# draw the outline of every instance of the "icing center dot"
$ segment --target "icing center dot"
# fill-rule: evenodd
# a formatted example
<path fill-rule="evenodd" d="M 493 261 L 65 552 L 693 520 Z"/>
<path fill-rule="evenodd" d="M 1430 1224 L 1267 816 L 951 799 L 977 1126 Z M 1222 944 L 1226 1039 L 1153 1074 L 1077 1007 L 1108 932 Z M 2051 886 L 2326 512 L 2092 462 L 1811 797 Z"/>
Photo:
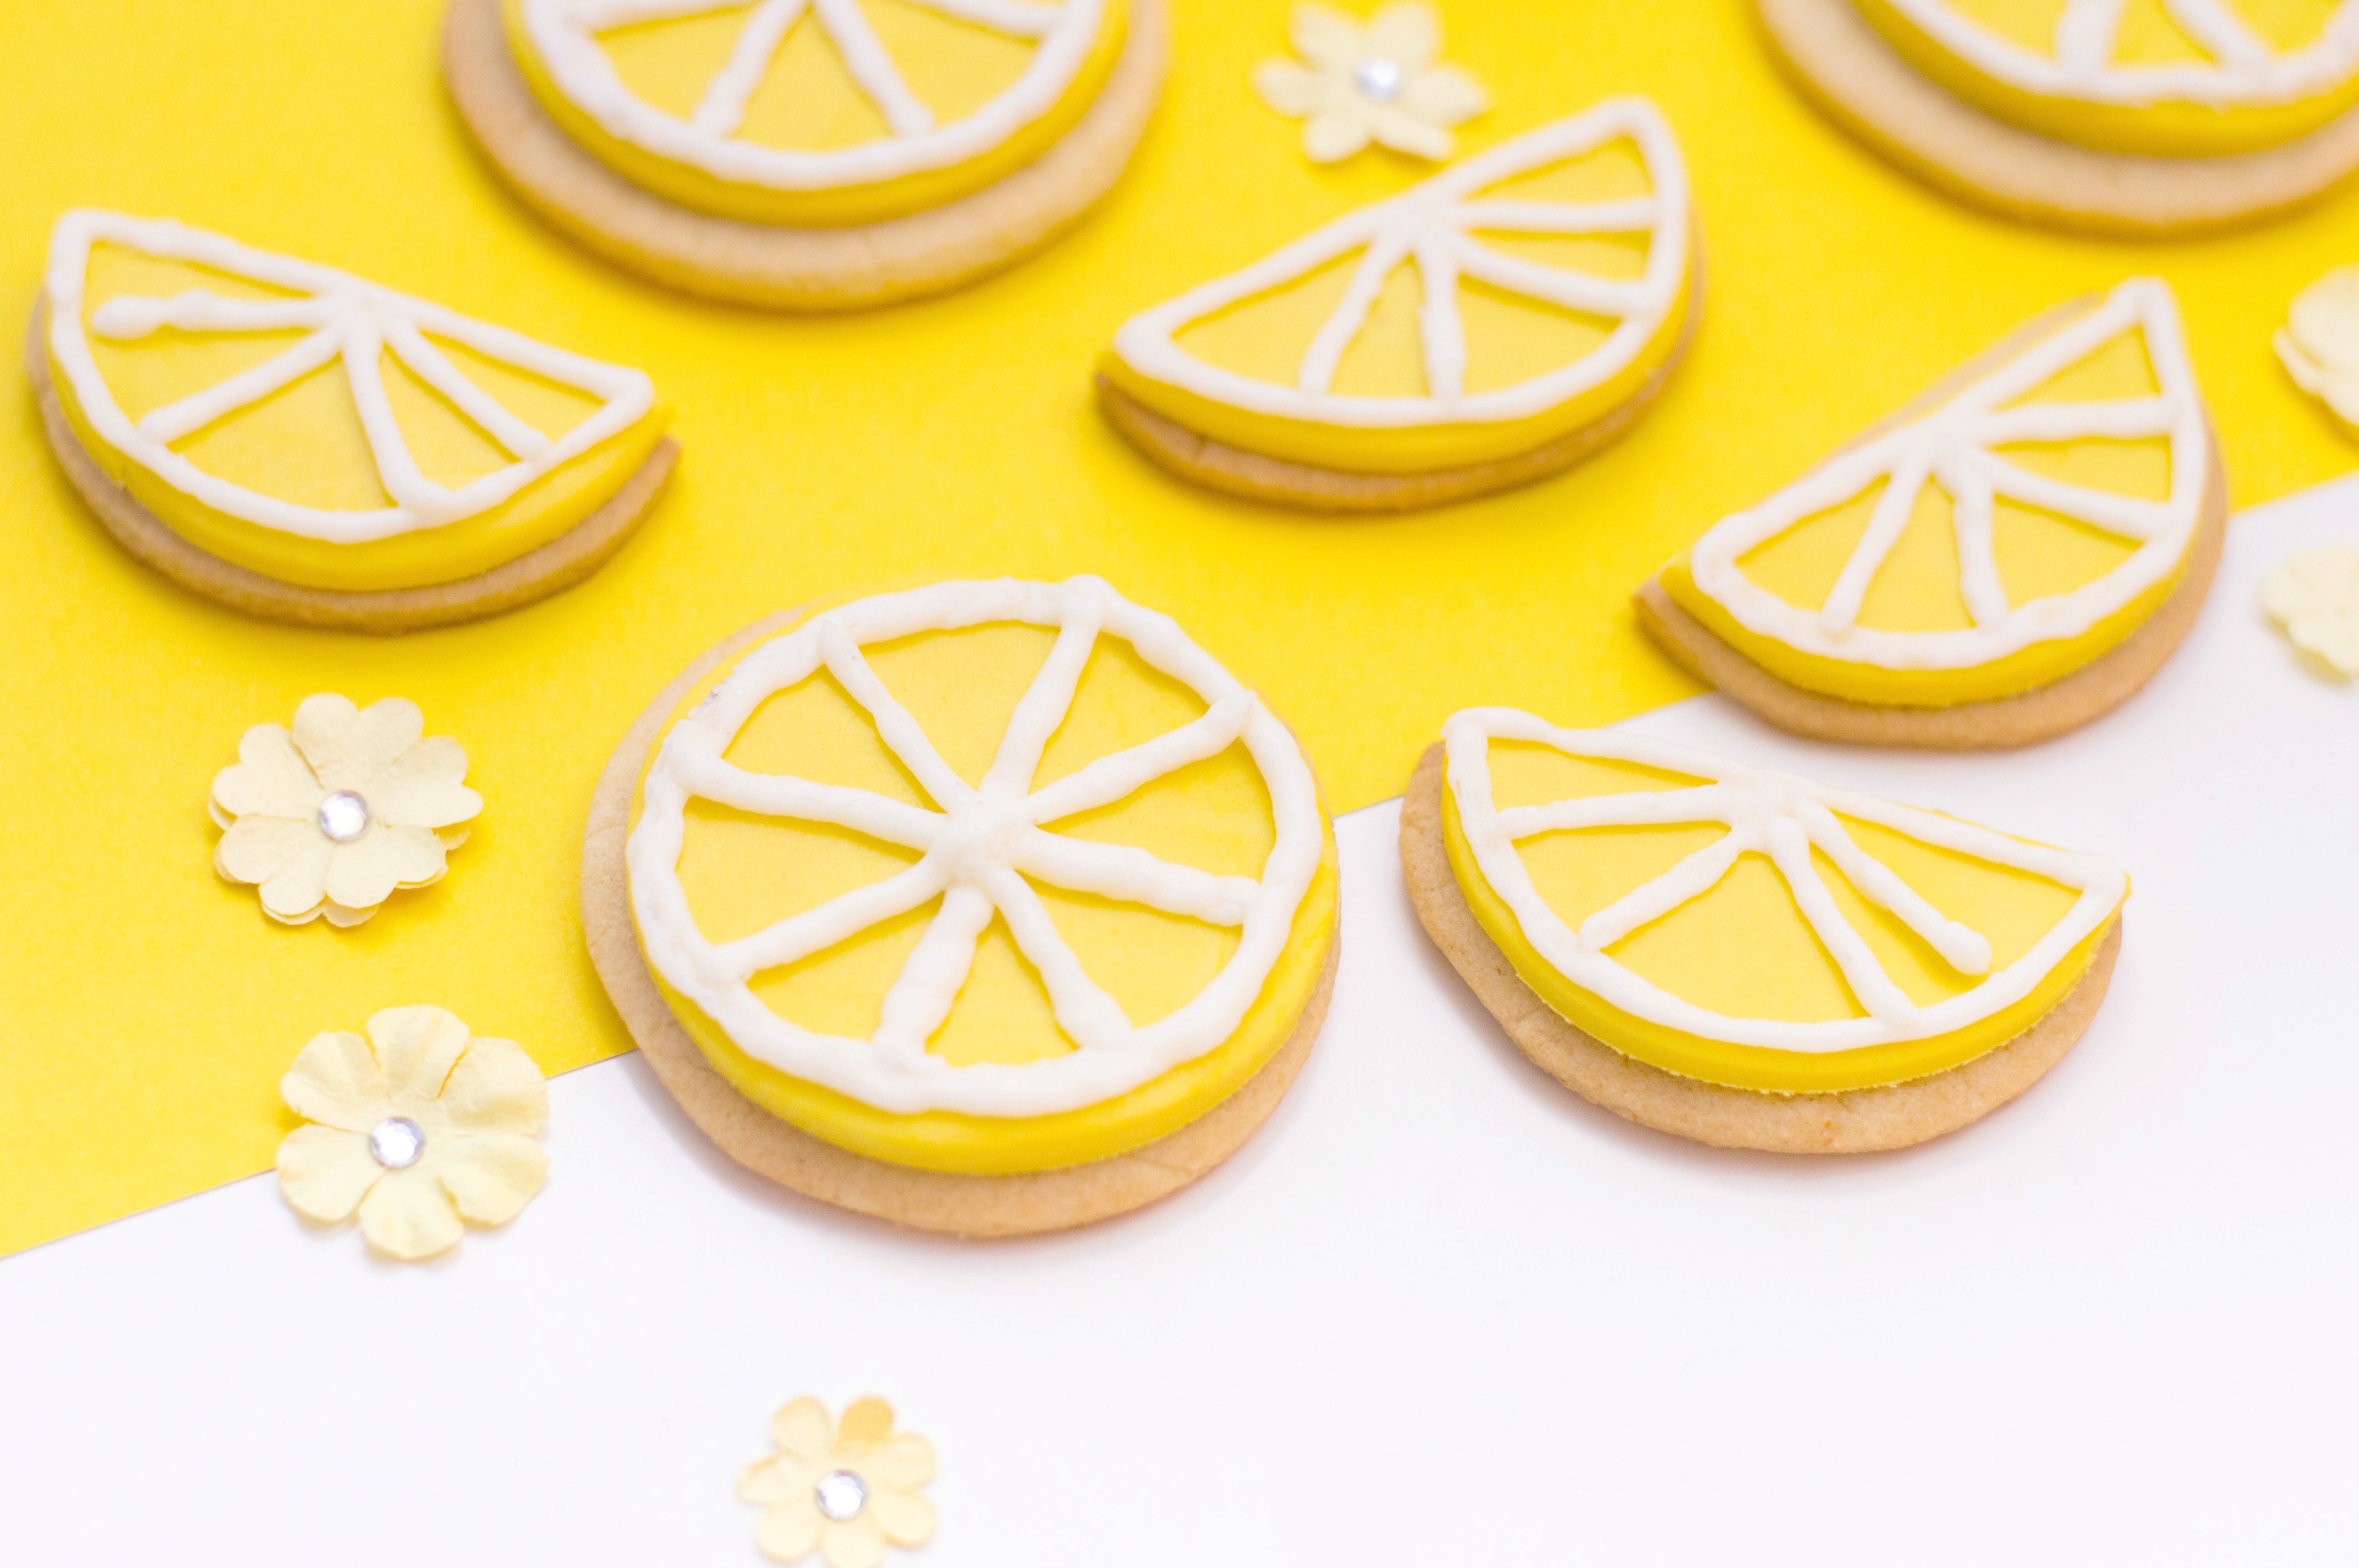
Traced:
<path fill-rule="evenodd" d="M 1354 68 L 1353 76 L 1356 84 L 1364 96 L 1377 103 L 1389 103 L 1398 93 L 1402 85 L 1404 73 L 1400 62 L 1389 57 L 1373 56 L 1361 60 Z"/>
<path fill-rule="evenodd" d="M 1019 807 L 989 800 L 976 800 L 955 811 L 934 847 L 955 880 L 976 882 L 1010 863 L 1015 838 L 1030 824 Z"/>
<path fill-rule="evenodd" d="M 317 824 L 323 834 L 336 843 L 350 843 L 361 837 L 370 826 L 371 815 L 366 800 L 360 795 L 349 790 L 340 790 L 326 797 L 318 808 Z"/>
<path fill-rule="evenodd" d="M 830 1520 L 840 1522 L 853 1519 L 864 1509 L 867 1497 L 867 1488 L 860 1476 L 849 1471 L 837 1470 L 822 1477 L 814 1486 L 814 1500 L 820 1511 Z"/>
<path fill-rule="evenodd" d="M 391 1170 L 405 1169 L 416 1163 L 422 1152 L 425 1140 L 422 1130 L 416 1122 L 407 1117 L 387 1117 L 376 1125 L 369 1133 L 369 1152 L 380 1165 Z"/>

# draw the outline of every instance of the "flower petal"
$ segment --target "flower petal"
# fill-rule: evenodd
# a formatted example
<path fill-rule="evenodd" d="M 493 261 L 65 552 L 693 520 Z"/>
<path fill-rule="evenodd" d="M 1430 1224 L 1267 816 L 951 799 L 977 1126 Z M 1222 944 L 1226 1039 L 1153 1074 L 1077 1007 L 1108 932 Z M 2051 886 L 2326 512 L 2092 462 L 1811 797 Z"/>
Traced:
<path fill-rule="evenodd" d="M 364 1131 L 393 1113 L 383 1074 L 364 1039 L 349 1031 L 325 1031 L 315 1036 L 299 1051 L 280 1083 L 280 1094 L 289 1107 L 310 1121 L 352 1131 Z"/>
<path fill-rule="evenodd" d="M 314 829 L 307 829 L 309 840 L 260 883 L 260 898 L 266 913 L 288 923 L 301 923 L 315 917 L 323 901 L 333 844 Z M 258 822 L 268 822 L 273 819 L 251 819 Z"/>
<path fill-rule="evenodd" d="M 2288 326 L 2294 338 L 2311 357 L 2326 365 L 2359 365 L 2359 267 L 2344 267 L 2330 270 L 2295 298 L 2288 310 Z"/>
<path fill-rule="evenodd" d="M 886 1543 L 886 1530 L 873 1510 L 865 1509 L 849 1520 L 827 1522 L 822 1534 L 822 1552 L 829 1568 L 876 1568 L 883 1559 Z"/>
<path fill-rule="evenodd" d="M 212 801 L 233 815 L 256 814 L 303 821 L 312 820 L 325 793 L 302 758 L 296 751 L 287 730 L 277 724 L 262 724 L 250 727 L 240 739 L 238 763 L 218 772 L 212 789 Z"/>
<path fill-rule="evenodd" d="M 468 1026 L 445 1009 L 429 1004 L 384 1009 L 368 1018 L 366 1029 L 386 1080 L 389 1100 L 406 1113 L 413 1106 L 436 1100 L 469 1042 Z"/>
<path fill-rule="evenodd" d="M 880 1398 L 867 1396 L 856 1399 L 846 1408 L 838 1424 L 838 1439 L 842 1443 L 865 1446 L 880 1443 L 891 1433 L 894 1416 L 890 1404 Z"/>
<path fill-rule="evenodd" d="M 739 1475 L 738 1493 L 745 1501 L 769 1503 L 798 1497 L 810 1499 L 821 1472 L 806 1461 L 788 1454 L 777 1454 L 744 1467 Z"/>
<path fill-rule="evenodd" d="M 824 1522 L 808 1488 L 794 1497 L 782 1498 L 766 1508 L 757 1527 L 756 1542 L 764 1553 L 778 1563 L 794 1563 L 809 1555 L 818 1545 Z"/>
<path fill-rule="evenodd" d="M 1398 62 L 1406 73 L 1411 73 L 1431 63 L 1440 53 L 1441 37 L 1440 21 L 1431 6 L 1419 0 L 1398 0 L 1379 9 L 1369 21 L 1365 33 L 1364 52 L 1387 57 Z"/>
<path fill-rule="evenodd" d="M 912 1492 L 879 1487 L 869 1496 L 869 1509 L 877 1519 L 887 1540 L 895 1546 L 912 1548 L 924 1544 L 932 1535 L 936 1522 L 935 1510 L 929 1500 Z"/>
<path fill-rule="evenodd" d="M 864 1461 L 863 1471 L 882 1486 L 907 1488 L 920 1486 L 932 1478 L 936 1464 L 933 1447 L 927 1439 L 915 1433 L 902 1432 L 876 1446 Z"/>
<path fill-rule="evenodd" d="M 420 739 L 423 732 L 423 715 L 416 704 L 404 698 L 386 698 L 361 711 L 341 695 L 322 694 L 306 698 L 298 709 L 293 728 L 294 743 L 327 790 L 353 789 L 366 796 L 370 786 Z"/>
<path fill-rule="evenodd" d="M 824 1406 L 812 1396 L 801 1396 L 779 1410 L 774 1417 L 772 1427 L 774 1440 L 780 1450 L 815 1466 L 828 1462 L 833 1443 L 834 1429 Z"/>
<path fill-rule="evenodd" d="M 1295 5 L 1289 16 L 1288 38 L 1297 54 L 1312 64 L 1340 72 L 1348 71 L 1364 51 L 1364 36 L 1362 27 L 1350 16 L 1311 0 Z"/>
<path fill-rule="evenodd" d="M 520 1133 L 445 1134 L 434 1140 L 441 1147 L 433 1167 L 463 1218 L 480 1225 L 499 1225 L 510 1221 L 544 1185 L 549 1160 L 538 1142 Z"/>
<path fill-rule="evenodd" d="M 440 1095 L 443 1109 L 452 1124 L 469 1131 L 538 1134 L 547 1122 L 548 1094 L 545 1078 L 527 1053 L 514 1041 L 492 1038 L 471 1039 L 465 1053 L 449 1075 Z"/>
<path fill-rule="evenodd" d="M 1300 118 L 1315 114 L 1328 100 L 1328 78 L 1286 60 L 1273 59 L 1261 61 L 1254 69 L 1250 79 L 1255 92 L 1268 107 L 1282 114 Z"/>
<path fill-rule="evenodd" d="M 396 1258 L 414 1262 L 446 1251 L 460 1239 L 464 1230 L 458 1211 L 426 1161 L 405 1170 L 387 1171 L 359 1204 L 360 1227 L 370 1245 Z"/>
<path fill-rule="evenodd" d="M 374 780 L 365 794 L 372 812 L 376 821 L 393 825 L 440 828 L 468 821 L 481 812 L 483 802 L 480 793 L 462 784 L 467 767 L 466 753 L 457 741 L 445 735 L 420 739 Z"/>
<path fill-rule="evenodd" d="M 348 929 L 363 923 L 372 917 L 381 906 L 371 906 L 354 909 L 330 900 L 322 906 L 321 912 L 332 927 Z"/>
<path fill-rule="evenodd" d="M 1335 108 L 1317 114 L 1304 124 L 1303 145 L 1306 155 L 1314 162 L 1335 162 L 1359 152 L 1370 140 L 1369 116 L 1364 110 Z"/>
<path fill-rule="evenodd" d="M 366 1133 L 309 1123 L 293 1130 L 282 1140 L 277 1154 L 277 1167 L 284 1197 L 299 1213 L 317 1221 L 333 1223 L 348 1219 L 386 1171 L 370 1154 Z"/>
<path fill-rule="evenodd" d="M 1491 103 L 1487 93 L 1472 76 L 1453 66 L 1439 65 L 1411 74 L 1405 83 L 1399 102 L 1405 112 L 1433 125 L 1454 126 L 1485 111 Z"/>
<path fill-rule="evenodd" d="M 430 828 L 375 825 L 352 844 L 335 844 L 324 885 L 325 896 L 352 909 L 381 904 L 397 887 L 419 886 L 435 880 L 446 870 L 445 850 Z"/>
<path fill-rule="evenodd" d="M 329 844 L 312 822 L 265 815 L 233 820 L 215 846 L 213 860 L 216 872 L 227 880 L 246 884 L 263 884 L 307 853 Z"/>
<path fill-rule="evenodd" d="M 1429 125 L 1400 110 L 1389 106 L 1376 111 L 1373 131 L 1375 139 L 1389 148 L 1430 159 L 1440 160 L 1451 157 L 1456 142 L 1449 130 Z"/>

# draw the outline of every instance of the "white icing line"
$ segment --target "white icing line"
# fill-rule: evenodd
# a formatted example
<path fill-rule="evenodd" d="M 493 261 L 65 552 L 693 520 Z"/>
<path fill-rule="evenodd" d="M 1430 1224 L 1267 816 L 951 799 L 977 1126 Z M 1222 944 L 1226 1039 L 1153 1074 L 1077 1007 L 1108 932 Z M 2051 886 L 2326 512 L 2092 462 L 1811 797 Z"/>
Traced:
<path fill-rule="evenodd" d="M 2105 301 L 1977 380 L 1923 417 L 1839 455 L 1767 501 L 1719 521 L 1690 549 L 1689 567 L 1698 588 L 1749 630 L 1813 655 L 1891 670 L 1952 670 L 1985 665 L 2038 642 L 2078 637 L 2169 575 L 2185 557 L 2200 523 L 2212 458 L 2202 408 L 2169 289 L 2157 279 L 2134 278 L 2117 287 Z M 1927 477 L 1940 477 L 1952 491 L 1962 575 L 1977 624 L 1968 629 L 1901 633 L 1859 626 L 1855 618 L 1875 574 L 1908 522 L 1909 505 Z M 2139 542 L 2138 549 L 2107 574 L 2068 593 L 2006 606 L 1981 496 L 1984 488 Z M 1888 486 L 1822 607 L 1811 611 L 1789 604 L 1747 578 L 1736 562 L 1753 549 L 1888 480 Z M 2117 495 L 2030 473 L 1989 450 L 2007 441 L 2157 436 L 2169 438 L 2170 495 L 2163 502 Z M 2160 394 L 2122 400 L 2003 407 L 2125 332 L 2142 331 Z"/>
<path fill-rule="evenodd" d="M 2034 844 L 1971 823 L 1767 770 L 1751 769 L 1661 741 L 1621 732 L 1564 730 L 1518 710 L 1462 710 L 1445 724 L 1446 779 L 1477 868 L 1542 958 L 1575 985 L 1630 1016 L 1709 1040 L 1791 1051 L 1823 1053 L 1930 1038 L 1972 1026 L 2019 1002 L 2120 907 L 2127 877 L 2100 857 Z M 1869 1016 L 1814 1022 L 1732 1018 L 1678 998 L 1624 966 L 1603 949 L 1711 890 L 1746 851 L 1767 853 Z M 1995 975 L 1987 939 L 1945 916 L 1850 839 L 1837 813 L 1890 829 L 1927 844 L 2047 877 L 2078 892 L 2066 914 L 2020 957 Z M 1514 844 L 1555 827 L 1672 822 L 1722 823 L 1730 832 L 1571 930 L 1540 897 Z M 1488 765 L 1490 746 L 1500 738 L 1544 744 L 1573 757 L 1632 763 L 1712 780 L 1704 787 L 1589 798 L 1529 808 L 1497 809 Z M 1967 991 L 1923 1007 L 1909 1001 L 1842 915 L 1810 860 L 1812 844 L 1827 854 L 1863 896 L 1894 913 L 1963 973 L 1985 976 Z"/>
<path fill-rule="evenodd" d="M 267 253 L 168 220 L 142 220 L 92 209 L 64 213 L 53 233 L 46 286 L 49 305 L 48 346 L 90 426 L 101 440 L 192 499 L 225 515 L 285 533 L 337 543 L 359 543 L 397 536 L 481 513 L 643 418 L 655 403 L 652 383 L 639 371 L 588 359 L 328 267 Z M 318 509 L 267 496 L 201 470 L 168 444 L 260 398 L 342 355 L 363 425 L 393 507 L 353 510 Z M 194 289 L 168 299 L 132 295 L 110 299 L 90 312 L 92 330 L 109 339 L 136 339 L 162 329 L 232 332 L 311 327 L 314 332 L 284 354 L 134 422 L 125 414 L 99 370 L 83 322 L 91 249 L 103 241 L 158 258 L 180 260 L 304 297 L 287 300 L 244 300 Z M 385 343 L 439 391 L 459 372 L 423 340 L 429 332 L 510 366 L 599 397 L 601 407 L 554 442 L 515 419 L 484 420 L 489 394 L 461 404 L 517 458 L 453 492 L 419 474 L 386 398 L 379 352 Z"/>
<path fill-rule="evenodd" d="M 2176 102 L 2222 108 L 2288 103 L 2332 91 L 2359 71 L 2359 0 L 2343 0 L 2311 45 L 2277 55 L 2219 0 L 2162 0 L 2166 10 L 2183 31 L 2217 58 L 2205 63 L 2121 64 L 2114 60 L 2125 0 L 2067 0 L 2054 34 L 2054 53 L 2043 54 L 1997 34 L 1957 9 L 1953 0 L 1887 0 L 1894 9 L 1947 50 L 1984 75 L 2030 93 L 2137 108 Z"/>
<path fill-rule="evenodd" d="M 892 1113 L 951 1110 L 997 1117 L 1053 1114 L 1115 1097 L 1218 1046 L 1234 1034 L 1282 954 L 1323 852 L 1323 822 L 1309 768 L 1286 728 L 1170 620 L 1124 600 L 1099 579 L 954 583 L 860 601 L 825 613 L 754 650 L 667 735 L 650 765 L 626 855 L 634 914 L 652 967 L 756 1060 Z M 916 866 L 728 943 L 712 944 L 697 928 L 677 874 L 690 799 L 709 798 L 744 810 L 845 825 L 923 852 Z M 860 648 L 914 634 L 1010 621 L 1058 628 L 1058 641 L 1020 702 L 981 789 L 961 782 L 860 656 Z M 1145 785 L 1241 742 L 1269 791 L 1277 840 L 1257 877 L 1219 877 L 1134 849 L 1061 836 L 1044 824 L 1125 798 Z M 1238 945 L 1212 981 L 1178 1011 L 1138 1027 L 1084 974 L 1027 879 L 1125 900 L 1236 929 Z M 879 734 L 943 809 L 930 811 L 869 792 L 738 769 L 722 757 L 764 700 L 828 669 L 875 720 Z M 939 895 L 943 902 L 889 990 L 878 1031 L 867 1041 L 809 1031 L 777 1017 L 753 996 L 748 981 L 918 908 Z M 1209 706 L 1199 719 L 1032 789 L 1039 756 L 1067 714 L 1082 669 L 1100 633 L 1125 639 L 1146 663 L 1191 688 Z M 1060 1025 L 1082 1049 L 1036 1063 L 951 1065 L 924 1048 L 951 1009 L 995 910 L 1042 978 Z"/>
<path fill-rule="evenodd" d="M 1541 413 L 1611 379 L 1633 361 L 1676 305 L 1688 268 L 1690 204 L 1684 164 L 1669 126 L 1650 102 L 1631 97 L 1613 99 L 1491 148 L 1386 201 L 1355 211 L 1236 273 L 1206 283 L 1132 318 L 1115 332 L 1114 350 L 1138 374 L 1220 403 L 1256 412 L 1348 428 L 1390 429 L 1448 423 L 1506 422 Z M 1515 386 L 1470 394 L 1462 390 L 1463 344 L 1435 297 L 1454 294 L 1459 271 L 1499 288 L 1615 321 L 1606 339 L 1579 361 Z M 1364 252 L 1350 286 L 1308 349 L 1292 387 L 1262 381 L 1202 362 L 1176 344 L 1175 336 L 1191 324 L 1256 295 L 1299 278 L 1354 251 Z M 1332 392 L 1333 374 L 1390 271 L 1404 259 L 1415 259 L 1428 308 L 1423 334 L 1428 396 L 1371 398 Z M 1642 200 L 1586 203 L 1469 201 L 1484 190 L 1627 136 L 1638 148 L 1653 193 Z M 1507 256 L 1468 237 L 1478 231 L 1532 234 L 1647 233 L 1650 241 L 1643 276 L 1635 281 L 1607 280 Z"/>
<path fill-rule="evenodd" d="M 804 0 L 760 0 L 728 62 L 709 85 L 694 114 L 685 121 L 635 96 L 618 75 L 597 34 L 627 24 L 738 7 L 671 0 L 523 0 L 523 31 L 560 95 L 619 141 L 733 183 L 779 191 L 817 191 L 871 184 L 968 162 L 996 148 L 1050 111 L 1080 75 L 1103 27 L 1105 0 L 1063 0 L 1054 6 L 1015 0 L 914 0 L 937 14 L 1038 44 L 1028 63 L 1009 88 L 962 118 L 941 125 L 912 93 L 854 0 L 812 0 L 811 10 L 859 88 L 879 110 L 894 134 L 884 139 L 826 152 L 775 148 L 735 138 L 746 103 L 766 74 L 778 45 L 803 8 Z"/>

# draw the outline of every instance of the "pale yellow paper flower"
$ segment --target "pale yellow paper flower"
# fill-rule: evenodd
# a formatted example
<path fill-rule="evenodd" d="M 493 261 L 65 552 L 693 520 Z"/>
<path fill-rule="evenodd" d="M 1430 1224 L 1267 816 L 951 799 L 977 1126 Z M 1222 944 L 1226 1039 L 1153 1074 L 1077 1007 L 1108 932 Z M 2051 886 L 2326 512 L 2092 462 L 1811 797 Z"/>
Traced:
<path fill-rule="evenodd" d="M 1304 119 L 1303 144 L 1306 156 L 1320 163 L 1348 158 L 1373 141 L 1429 160 L 1449 158 L 1456 147 L 1451 129 L 1487 109 L 1489 96 L 1474 79 L 1456 66 L 1438 62 L 1441 46 L 1440 22 L 1432 7 L 1419 0 L 1397 0 L 1376 11 L 1364 27 L 1345 14 L 1307 0 L 1291 12 L 1289 37 L 1301 63 L 1278 57 L 1265 60 L 1253 70 L 1253 87 L 1266 104 L 1282 114 Z"/>
<path fill-rule="evenodd" d="M 892 1408 L 881 1399 L 864 1398 L 848 1406 L 840 1423 L 832 1423 L 822 1403 L 806 1395 L 780 1409 L 772 1423 L 778 1452 L 745 1468 L 737 1484 L 741 1497 L 765 1507 L 756 1537 L 762 1551 L 776 1563 L 797 1563 L 817 1552 L 828 1568 L 877 1568 L 887 1544 L 914 1549 L 929 1540 L 935 1526 L 934 1509 L 919 1491 L 935 1472 L 931 1443 L 919 1434 L 894 1432 Z"/>
<path fill-rule="evenodd" d="M 2284 628 L 2290 640 L 2345 677 L 2359 675 L 2359 546 L 2337 540 L 2295 551 L 2268 574 L 2261 593 L 2265 609 Z"/>
<path fill-rule="evenodd" d="M 320 693 L 299 704 L 292 732 L 275 724 L 254 725 L 240 739 L 239 762 L 216 775 L 209 806 L 214 821 L 225 830 L 213 855 L 216 871 L 230 881 L 258 885 L 265 912 L 283 922 L 300 925 L 322 914 L 337 927 L 367 920 L 396 888 L 425 886 L 445 875 L 447 852 L 465 840 L 465 832 L 445 832 L 480 813 L 483 799 L 462 782 L 469 764 L 462 746 L 449 737 L 424 738 L 421 711 L 407 699 L 386 698 L 362 711 L 343 696 Z"/>
<path fill-rule="evenodd" d="M 547 1089 L 542 1074 L 520 1046 L 506 1040 L 473 1038 L 463 1021 L 439 1007 L 415 1006 L 381 1010 L 367 1020 L 367 1039 L 346 1031 L 321 1032 L 305 1046 L 280 1083 L 284 1101 L 308 1122 L 282 1140 L 277 1160 L 283 1193 L 293 1207 L 310 1219 L 335 1224 L 356 1214 L 369 1245 L 396 1258 L 413 1261 L 442 1253 L 459 1240 L 464 1222 L 497 1226 L 514 1217 L 545 1182 L 549 1160 L 536 1138 L 547 1121 Z"/>
<path fill-rule="evenodd" d="M 2276 332 L 2273 344 L 2295 382 L 2305 391 L 2322 399 L 2344 425 L 2359 429 L 2359 267 L 2343 267 L 2331 270 L 2299 294 L 2289 309 L 2288 325 Z"/>

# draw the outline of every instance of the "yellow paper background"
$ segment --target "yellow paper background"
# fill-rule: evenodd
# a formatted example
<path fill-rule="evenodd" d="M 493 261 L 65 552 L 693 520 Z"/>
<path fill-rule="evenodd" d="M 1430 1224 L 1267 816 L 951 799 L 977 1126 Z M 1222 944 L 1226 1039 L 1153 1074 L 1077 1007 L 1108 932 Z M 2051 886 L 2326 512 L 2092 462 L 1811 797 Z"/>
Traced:
<path fill-rule="evenodd" d="M 4 381 L 0 577 L 0 790 L 10 829 L 0 862 L 0 1253 L 265 1169 L 287 1124 L 274 1085 L 304 1040 L 394 1004 L 434 1001 L 561 1071 L 628 1048 L 580 946 L 575 893 L 579 831 L 593 780 L 621 730 L 673 670 L 729 629 L 802 599 L 940 575 L 1095 572 L 1178 618 L 1295 724 L 1339 810 L 1393 795 L 1447 712 L 1473 702 L 1519 704 L 1570 723 L 1609 722 L 1690 690 L 1642 644 L 1625 604 L 1629 587 L 1719 515 L 1756 498 L 2027 314 L 2140 269 L 2176 284 L 2241 504 L 2325 479 L 2351 466 L 2352 451 L 2275 366 L 2267 340 L 2291 293 L 2329 265 L 2359 258 L 2359 200 L 2348 194 L 2292 221 L 2231 236 L 2149 247 L 2060 237 L 1968 212 L 1891 169 L 1821 122 L 1772 70 L 1740 0 L 1446 3 L 1449 53 L 1492 87 L 1496 106 L 1464 133 L 1474 148 L 1624 90 L 1653 95 L 1690 156 L 1711 268 L 1694 354 L 1636 435 L 1576 474 L 1509 496 L 1400 520 L 1327 521 L 1238 505 L 1166 481 L 1101 425 L 1087 397 L 1090 358 L 1125 315 L 1413 180 L 1419 169 L 1385 153 L 1321 170 L 1246 87 L 1249 65 L 1283 46 L 1283 0 L 1180 0 L 1172 87 L 1131 177 L 1090 226 L 1015 273 L 941 300 L 836 320 L 772 317 L 683 300 L 592 261 L 511 204 L 473 156 L 440 93 L 436 0 L 13 5 L 0 121 L 0 319 L 30 309 L 55 212 L 76 202 L 172 216 L 364 275 L 655 376 L 687 451 L 674 490 L 640 538 L 591 583 L 537 607 L 474 626 L 385 641 L 254 624 L 179 593 L 121 556 L 81 509 L 49 460 L 22 378 Z M 206 788 L 248 724 L 288 720 L 304 694 L 408 695 L 468 747 L 487 809 L 444 884 L 397 898 L 359 931 L 278 928 L 210 871 Z"/>

